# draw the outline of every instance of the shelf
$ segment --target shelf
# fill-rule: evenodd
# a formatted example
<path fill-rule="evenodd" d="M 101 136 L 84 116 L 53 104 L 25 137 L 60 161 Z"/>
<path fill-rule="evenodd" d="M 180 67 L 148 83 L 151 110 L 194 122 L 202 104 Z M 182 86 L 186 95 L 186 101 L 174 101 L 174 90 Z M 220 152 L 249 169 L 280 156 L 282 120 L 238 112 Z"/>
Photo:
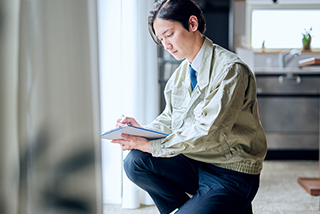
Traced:
<path fill-rule="evenodd" d="M 299 66 L 303 67 L 302 66 L 316 65 L 320 65 L 320 58 L 311 57 L 311 58 L 304 59 L 299 61 Z"/>
<path fill-rule="evenodd" d="M 298 183 L 310 194 L 316 196 L 320 195 L 320 182 L 319 178 L 304 178 L 300 177 L 299 179 L 298 177 Z"/>

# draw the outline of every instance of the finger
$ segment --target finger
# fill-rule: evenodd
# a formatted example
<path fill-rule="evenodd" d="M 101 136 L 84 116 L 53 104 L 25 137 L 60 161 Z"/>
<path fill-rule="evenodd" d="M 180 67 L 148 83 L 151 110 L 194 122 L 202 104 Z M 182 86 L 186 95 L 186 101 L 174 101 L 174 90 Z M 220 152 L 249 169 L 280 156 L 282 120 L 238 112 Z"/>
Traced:
<path fill-rule="evenodd" d="M 119 126 L 122 126 L 126 124 L 127 122 L 127 117 L 126 117 L 122 119 L 121 118 L 117 119 L 117 124 L 119 124 Z"/>
<path fill-rule="evenodd" d="M 111 143 L 115 143 L 120 145 L 120 146 L 123 151 L 128 150 L 129 146 L 129 141 L 125 140 L 112 140 Z"/>
<path fill-rule="evenodd" d="M 117 123 L 116 126 L 116 128 L 122 127 L 126 124 L 118 123 Z"/>
<path fill-rule="evenodd" d="M 117 140 L 112 140 L 111 143 L 125 144 L 128 143 L 128 140 L 124 139 L 115 139 Z"/>
<path fill-rule="evenodd" d="M 124 140 L 133 142 L 137 142 L 142 140 L 146 138 L 144 138 L 140 137 L 126 134 L 121 134 L 121 136 Z"/>
<path fill-rule="evenodd" d="M 131 150 L 130 146 L 127 144 L 120 144 L 121 148 L 123 151 L 130 150 Z"/>
<path fill-rule="evenodd" d="M 141 127 L 134 118 L 129 117 L 125 117 L 126 124 L 127 122 L 134 126 Z"/>
<path fill-rule="evenodd" d="M 128 141 L 130 141 L 134 140 L 135 137 L 131 135 L 125 134 L 121 134 L 121 137 Z"/>

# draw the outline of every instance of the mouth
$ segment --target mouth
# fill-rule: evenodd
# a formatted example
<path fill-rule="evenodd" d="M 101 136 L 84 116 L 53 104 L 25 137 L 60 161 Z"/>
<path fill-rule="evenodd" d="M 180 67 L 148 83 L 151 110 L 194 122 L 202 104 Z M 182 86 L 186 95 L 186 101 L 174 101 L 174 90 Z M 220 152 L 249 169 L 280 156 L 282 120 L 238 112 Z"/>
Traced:
<path fill-rule="evenodd" d="M 171 51 L 172 56 L 173 55 L 177 53 L 178 51 L 176 49 L 175 51 Z"/>

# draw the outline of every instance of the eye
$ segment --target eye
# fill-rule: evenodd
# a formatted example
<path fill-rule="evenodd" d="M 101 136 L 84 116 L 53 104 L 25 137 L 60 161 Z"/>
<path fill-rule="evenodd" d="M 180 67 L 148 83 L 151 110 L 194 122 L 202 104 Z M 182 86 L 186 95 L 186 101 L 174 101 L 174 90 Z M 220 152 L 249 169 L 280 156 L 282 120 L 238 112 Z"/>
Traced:
<path fill-rule="evenodd" d="M 172 33 L 167 36 L 168 37 L 172 37 L 173 35 L 173 33 Z"/>

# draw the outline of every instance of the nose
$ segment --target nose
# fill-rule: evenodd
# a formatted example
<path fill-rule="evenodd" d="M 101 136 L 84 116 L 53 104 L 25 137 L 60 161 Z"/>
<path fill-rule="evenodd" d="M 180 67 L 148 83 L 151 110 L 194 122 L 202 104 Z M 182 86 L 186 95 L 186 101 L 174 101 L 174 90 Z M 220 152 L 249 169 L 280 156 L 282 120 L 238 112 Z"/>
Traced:
<path fill-rule="evenodd" d="M 169 50 L 172 49 L 172 44 L 169 42 L 165 40 L 163 41 L 163 45 L 165 49 L 165 50 Z"/>

